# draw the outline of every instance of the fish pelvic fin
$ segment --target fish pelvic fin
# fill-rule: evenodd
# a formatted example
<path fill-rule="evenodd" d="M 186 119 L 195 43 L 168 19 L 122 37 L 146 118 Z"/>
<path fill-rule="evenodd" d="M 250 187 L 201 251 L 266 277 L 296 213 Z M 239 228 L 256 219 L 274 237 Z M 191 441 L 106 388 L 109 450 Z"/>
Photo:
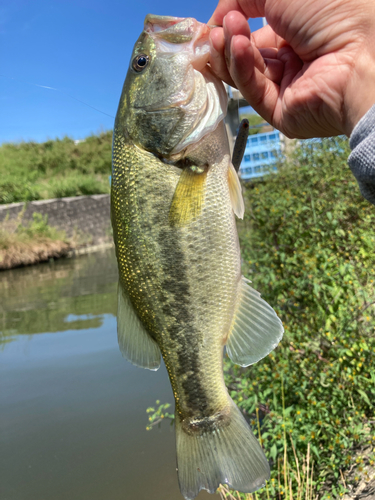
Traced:
<path fill-rule="evenodd" d="M 226 345 L 227 354 L 236 365 L 245 366 L 255 363 L 266 356 L 273 350 L 274 350 L 282 338 L 284 330 L 282 323 L 271 306 L 261 298 L 260 293 L 249 286 L 250 281 L 242 276 L 240 283 L 235 312 L 231 328 Z"/>
<path fill-rule="evenodd" d="M 118 301 L 117 324 L 118 341 L 120 350 L 124 358 L 139 367 L 146 368 L 155 372 L 160 366 L 161 352 L 156 342 L 151 337 L 144 327 L 137 315 L 129 298 L 119 283 L 118 292 Z"/>
<path fill-rule="evenodd" d="M 227 484 L 234 489 L 246 493 L 251 493 L 264 486 L 270 475 L 269 464 L 260 445 L 242 414 L 229 397 L 227 413 L 210 423 L 204 422 L 199 431 L 199 423 L 193 420 L 187 425 L 185 421 L 181 421 L 177 413 L 175 418 L 178 477 L 181 492 L 186 500 L 192 500 L 197 496 L 200 490 L 204 489 L 211 493 L 215 493 L 220 484 Z"/>
<path fill-rule="evenodd" d="M 238 218 L 243 219 L 245 209 L 243 197 L 241 184 L 239 178 L 235 169 L 231 162 L 228 169 L 228 181 L 230 197 L 233 210 L 235 214 Z"/>
<path fill-rule="evenodd" d="M 207 172 L 207 169 L 191 166 L 193 167 L 186 167 L 181 173 L 172 201 L 169 214 L 169 221 L 172 226 L 184 226 L 199 216 L 201 212 L 204 203 Z"/>

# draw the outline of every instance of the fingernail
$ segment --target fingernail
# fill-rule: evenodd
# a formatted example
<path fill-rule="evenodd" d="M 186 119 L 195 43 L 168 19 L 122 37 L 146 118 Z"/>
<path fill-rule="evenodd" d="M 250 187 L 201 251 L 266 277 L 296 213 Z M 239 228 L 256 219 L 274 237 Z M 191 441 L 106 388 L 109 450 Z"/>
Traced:
<path fill-rule="evenodd" d="M 211 37 L 211 34 L 209 37 L 210 51 L 213 52 L 217 52 L 213 44 Z"/>
<path fill-rule="evenodd" d="M 232 58 L 234 62 L 236 58 L 235 56 L 235 52 L 232 51 L 232 46 L 234 42 L 235 37 L 236 39 L 236 34 L 235 36 L 233 36 L 231 40 L 230 48 L 231 60 Z"/>
<path fill-rule="evenodd" d="M 225 35 L 227 31 L 226 26 L 226 15 L 223 19 L 224 36 L 225 44 L 224 56 L 227 67 L 229 68 L 230 64 L 230 42 Z"/>
<path fill-rule="evenodd" d="M 228 68 L 228 69 L 230 68 L 231 58 L 231 54 L 226 51 L 225 50 L 224 58 L 225 56 L 225 61 Z"/>
<path fill-rule="evenodd" d="M 210 54 L 214 57 L 218 57 L 219 53 L 219 51 L 215 48 L 214 43 L 210 34 L 209 38 L 210 50 Z"/>

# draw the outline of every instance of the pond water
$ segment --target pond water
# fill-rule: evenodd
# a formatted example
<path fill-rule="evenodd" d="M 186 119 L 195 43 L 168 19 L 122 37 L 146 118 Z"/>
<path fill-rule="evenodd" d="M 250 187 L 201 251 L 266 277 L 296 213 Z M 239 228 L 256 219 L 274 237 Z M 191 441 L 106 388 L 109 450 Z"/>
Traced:
<path fill-rule="evenodd" d="M 148 432 L 146 408 L 154 404 L 156 399 L 172 403 L 173 398 L 165 368 L 152 372 L 135 367 L 122 358 L 117 345 L 116 318 L 117 269 L 113 249 L 89 255 L 0 273 L 0 499 L 6 500 L 183 500 L 177 484 L 174 431 L 167 423 Z M 219 499 L 218 495 L 201 492 L 197 500 Z"/>

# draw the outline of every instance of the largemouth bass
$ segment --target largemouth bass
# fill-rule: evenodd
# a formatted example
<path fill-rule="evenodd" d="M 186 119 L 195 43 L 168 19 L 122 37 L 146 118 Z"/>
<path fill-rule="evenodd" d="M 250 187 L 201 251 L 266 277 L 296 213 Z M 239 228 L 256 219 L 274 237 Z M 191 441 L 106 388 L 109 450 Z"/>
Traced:
<path fill-rule="evenodd" d="M 242 218 L 244 209 L 240 183 L 230 160 L 229 146 L 223 121 L 228 100 L 222 83 L 211 71 L 209 65 L 209 27 L 191 18 L 164 17 L 147 15 L 144 30 L 135 45 L 121 96 L 114 129 L 112 191 L 112 221 L 120 276 L 118 298 L 118 341 L 123 356 L 135 365 L 152 370 L 158 370 L 162 354 L 169 375 L 175 399 L 175 420 L 178 475 L 181 492 L 187 500 L 192 499 L 204 488 L 213 494 L 222 482 L 242 492 L 252 492 L 264 485 L 269 476 L 269 465 L 261 448 L 245 419 L 228 394 L 223 377 L 223 349 L 225 344 L 229 356 L 235 363 L 244 366 L 254 363 L 274 349 L 282 337 L 282 324 L 273 310 L 241 275 L 240 252 L 234 213 Z"/>

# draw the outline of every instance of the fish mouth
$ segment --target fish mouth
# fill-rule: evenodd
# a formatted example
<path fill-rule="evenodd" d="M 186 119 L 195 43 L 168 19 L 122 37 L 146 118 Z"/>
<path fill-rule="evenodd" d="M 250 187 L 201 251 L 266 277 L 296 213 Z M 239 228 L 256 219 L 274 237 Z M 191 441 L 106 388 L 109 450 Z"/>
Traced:
<path fill-rule="evenodd" d="M 182 18 L 167 16 L 158 16 L 150 14 L 146 16 L 144 24 L 144 31 L 152 36 L 161 51 L 165 48 L 170 52 L 177 52 L 181 50 L 180 44 L 189 44 L 188 48 L 190 55 L 190 61 L 194 69 L 201 71 L 208 63 L 210 54 L 209 39 L 209 34 L 211 29 L 208 25 L 199 22 L 192 18 Z"/>

